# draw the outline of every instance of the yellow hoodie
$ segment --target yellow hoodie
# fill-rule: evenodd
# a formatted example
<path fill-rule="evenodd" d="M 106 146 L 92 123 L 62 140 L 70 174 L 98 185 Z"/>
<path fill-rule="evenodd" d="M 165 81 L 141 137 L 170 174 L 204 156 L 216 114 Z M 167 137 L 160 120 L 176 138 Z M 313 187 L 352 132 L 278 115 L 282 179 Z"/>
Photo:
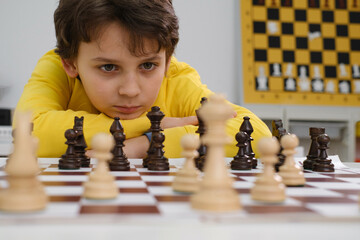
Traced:
<path fill-rule="evenodd" d="M 60 157 L 66 150 L 64 132 L 68 129 L 73 127 L 75 116 L 84 116 L 84 137 L 90 149 L 91 138 L 98 132 L 108 132 L 113 120 L 96 109 L 91 103 L 83 88 L 82 84 L 78 79 L 69 77 L 64 70 L 59 56 L 52 49 L 39 60 L 25 88 L 16 108 L 16 111 L 32 111 L 34 127 L 33 134 L 40 139 L 38 153 L 38 157 Z M 159 107 L 166 117 L 178 117 L 195 116 L 195 110 L 199 108 L 201 98 L 214 94 L 201 82 L 197 71 L 185 63 L 179 62 L 173 57 L 168 71 L 163 80 L 157 99 L 153 105 Z M 249 116 L 254 130 L 252 136 L 254 140 L 252 144 L 255 154 L 257 151 L 256 146 L 259 139 L 264 136 L 271 136 L 269 129 L 255 114 L 244 108 L 230 103 L 238 114 L 236 118 L 230 119 L 227 123 L 227 133 L 234 141 L 226 147 L 226 156 L 231 157 L 237 154 L 235 135 L 238 131 L 244 116 Z M 164 147 L 166 157 L 171 158 L 181 157 L 181 151 L 180 138 L 187 133 L 195 133 L 198 126 L 188 126 L 164 129 L 165 138 Z M 131 120 L 121 120 L 127 138 L 133 138 L 141 135 L 149 129 L 150 123 L 145 113 L 138 118 Z"/>

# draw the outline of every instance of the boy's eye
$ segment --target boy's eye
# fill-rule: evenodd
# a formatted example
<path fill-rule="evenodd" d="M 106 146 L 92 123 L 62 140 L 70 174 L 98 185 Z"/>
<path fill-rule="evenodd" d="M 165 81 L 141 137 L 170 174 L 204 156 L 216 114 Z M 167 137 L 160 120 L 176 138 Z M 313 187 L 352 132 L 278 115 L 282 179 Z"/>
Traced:
<path fill-rule="evenodd" d="M 152 70 L 154 68 L 155 64 L 150 62 L 145 62 L 147 63 L 143 63 L 141 66 L 143 69 L 148 70 Z"/>
<path fill-rule="evenodd" d="M 102 70 L 106 72 L 110 72 L 115 70 L 115 65 L 111 64 L 106 64 L 100 67 L 101 69 Z"/>

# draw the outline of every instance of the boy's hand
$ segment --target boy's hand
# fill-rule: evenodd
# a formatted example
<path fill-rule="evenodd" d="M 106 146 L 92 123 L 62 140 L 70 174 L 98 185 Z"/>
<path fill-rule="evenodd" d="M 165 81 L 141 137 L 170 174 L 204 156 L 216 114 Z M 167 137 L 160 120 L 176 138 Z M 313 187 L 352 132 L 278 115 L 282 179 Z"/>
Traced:
<path fill-rule="evenodd" d="M 179 127 L 187 125 L 198 125 L 198 120 L 196 116 L 190 116 L 188 117 L 177 118 L 175 117 L 165 117 L 161 122 L 161 128 L 164 129 L 176 127 Z"/>

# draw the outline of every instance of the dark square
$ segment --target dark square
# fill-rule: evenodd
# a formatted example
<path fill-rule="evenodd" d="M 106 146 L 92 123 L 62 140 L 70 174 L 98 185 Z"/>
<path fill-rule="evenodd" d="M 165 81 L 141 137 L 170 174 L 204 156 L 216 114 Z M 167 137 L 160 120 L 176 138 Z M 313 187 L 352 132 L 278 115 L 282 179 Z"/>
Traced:
<path fill-rule="evenodd" d="M 337 71 L 336 73 L 337 69 L 336 66 L 325 66 L 325 77 L 328 78 L 336 78 L 337 76 Z"/>
<path fill-rule="evenodd" d="M 293 23 L 282 23 L 282 34 L 293 34 Z"/>
<path fill-rule="evenodd" d="M 294 51 L 283 51 L 283 62 L 294 62 L 295 60 Z"/>
<path fill-rule="evenodd" d="M 281 0 L 281 6 L 286 7 L 292 7 L 292 0 Z"/>
<path fill-rule="evenodd" d="M 296 48 L 301 49 L 307 49 L 308 47 L 308 38 L 304 37 L 296 37 Z"/>
<path fill-rule="evenodd" d="M 349 64 L 349 53 L 345 52 L 339 52 L 338 55 L 338 64 L 342 63 L 347 64 Z"/>
<path fill-rule="evenodd" d="M 348 26 L 346 25 L 338 25 L 336 26 L 337 36 L 348 36 Z"/>
<path fill-rule="evenodd" d="M 255 49 L 254 53 L 255 57 L 255 61 L 267 61 L 267 51 L 265 50 L 259 49 Z"/>
<path fill-rule="evenodd" d="M 279 20 L 279 9 L 270 8 L 267 10 L 268 20 Z"/>
<path fill-rule="evenodd" d="M 274 68 L 275 64 L 270 64 L 269 67 L 269 71 L 271 76 L 276 77 L 281 77 L 279 76 L 274 75 Z M 279 68 L 279 72 L 282 73 L 282 68 L 281 64 L 277 64 L 277 65 Z"/>
<path fill-rule="evenodd" d="M 350 43 L 351 45 L 351 50 L 354 51 L 360 51 L 360 39 L 351 39 Z"/>
<path fill-rule="evenodd" d="M 349 12 L 349 15 L 350 23 L 360 23 L 360 12 Z"/>
<path fill-rule="evenodd" d="M 265 22 L 254 21 L 253 24 L 253 29 L 254 33 L 266 33 L 266 26 Z"/>
<path fill-rule="evenodd" d="M 311 8 L 319 8 L 320 6 L 320 0 L 308 0 L 308 7 Z"/>
<path fill-rule="evenodd" d="M 276 36 L 269 36 L 268 40 L 269 46 L 269 47 L 274 48 L 279 48 L 280 46 L 280 37 Z"/>
<path fill-rule="evenodd" d="M 322 63 L 322 52 L 311 52 L 310 56 L 311 58 L 311 63 Z"/>
<path fill-rule="evenodd" d="M 320 24 L 309 24 L 309 30 L 311 33 L 316 32 L 321 32 L 321 28 Z"/>
<path fill-rule="evenodd" d="M 336 9 L 346 9 L 347 7 L 347 0 L 336 0 Z"/>
<path fill-rule="evenodd" d="M 262 6 L 265 5 L 265 0 L 253 0 L 253 5 L 258 5 Z"/>
<path fill-rule="evenodd" d="M 306 21 L 307 19 L 307 15 L 306 10 L 295 10 L 295 20 L 298 21 Z"/>
<path fill-rule="evenodd" d="M 325 22 L 334 22 L 334 15 L 333 11 L 322 11 L 322 21 Z"/>
<path fill-rule="evenodd" d="M 325 38 L 324 37 L 323 42 L 324 49 L 331 50 L 335 50 L 335 39 L 331 38 Z"/>

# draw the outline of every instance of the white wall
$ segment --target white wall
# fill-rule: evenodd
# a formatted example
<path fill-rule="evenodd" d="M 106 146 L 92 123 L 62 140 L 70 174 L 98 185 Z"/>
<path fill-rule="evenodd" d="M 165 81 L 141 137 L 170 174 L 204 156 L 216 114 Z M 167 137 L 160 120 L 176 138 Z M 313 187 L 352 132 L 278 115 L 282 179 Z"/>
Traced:
<path fill-rule="evenodd" d="M 201 76 L 203 81 L 212 91 L 225 93 L 229 100 L 236 102 L 238 98 L 236 81 L 240 64 L 238 54 L 240 43 L 239 44 L 238 0 L 174 0 L 174 6 L 180 20 L 180 42 L 176 51 L 177 58 L 188 63 L 197 69 Z M 0 89 L 0 108 L 14 108 L 31 73 L 38 59 L 47 51 L 55 47 L 55 35 L 53 21 L 53 13 L 57 5 L 58 0 L 0 0 L 0 86 L 7 88 Z"/>

